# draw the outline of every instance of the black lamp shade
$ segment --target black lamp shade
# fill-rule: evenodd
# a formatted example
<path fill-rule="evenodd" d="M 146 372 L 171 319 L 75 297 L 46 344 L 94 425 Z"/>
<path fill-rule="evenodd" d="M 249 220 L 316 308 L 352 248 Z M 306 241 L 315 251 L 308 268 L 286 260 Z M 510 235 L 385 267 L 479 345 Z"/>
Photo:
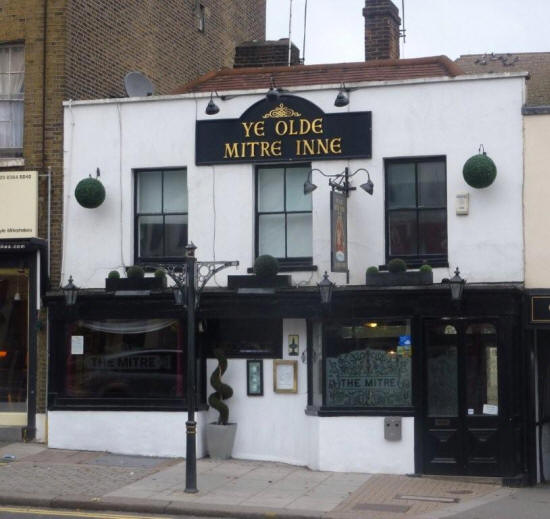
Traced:
<path fill-rule="evenodd" d="M 211 97 L 205 110 L 206 115 L 214 115 L 218 113 L 220 109 L 219 108 L 215 103 Z"/>
<path fill-rule="evenodd" d="M 73 279 L 71 275 L 67 284 L 62 289 L 65 297 L 65 301 L 67 306 L 73 306 L 76 302 L 78 294 L 78 289 L 73 283 Z"/>
<path fill-rule="evenodd" d="M 319 284 L 318 283 L 320 294 L 321 302 L 324 306 L 330 304 L 332 297 L 332 292 L 334 284 L 329 280 L 327 272 L 325 271 L 323 278 Z"/>
<path fill-rule="evenodd" d="M 308 179 L 304 184 L 304 195 L 310 194 L 312 192 L 316 189 L 317 189 L 317 186 L 314 184 Z"/>
<path fill-rule="evenodd" d="M 453 301 L 461 301 L 465 284 L 465 280 L 460 277 L 460 274 L 458 266 L 455 271 L 455 275 L 449 280 L 449 283 L 451 291 L 451 297 Z"/>
<path fill-rule="evenodd" d="M 369 178 L 367 182 L 360 185 L 361 188 L 366 192 L 371 195 L 373 194 L 373 190 L 374 186 L 373 182 Z"/>
<path fill-rule="evenodd" d="M 337 107 L 343 107 L 348 105 L 349 103 L 349 99 L 345 92 L 342 90 L 340 90 L 335 100 L 334 105 Z"/>

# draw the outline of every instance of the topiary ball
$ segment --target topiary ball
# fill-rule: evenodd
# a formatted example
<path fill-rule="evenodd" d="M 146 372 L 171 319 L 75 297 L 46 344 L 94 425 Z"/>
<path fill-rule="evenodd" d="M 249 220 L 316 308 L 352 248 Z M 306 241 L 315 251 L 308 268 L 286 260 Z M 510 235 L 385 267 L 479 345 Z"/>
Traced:
<path fill-rule="evenodd" d="M 163 270 L 159 269 L 156 269 L 154 273 L 154 277 L 157 278 L 164 279 L 166 276 L 165 272 Z"/>
<path fill-rule="evenodd" d="M 432 268 L 431 266 L 427 264 L 423 264 L 419 269 L 420 272 L 432 272 Z"/>
<path fill-rule="evenodd" d="M 78 183 L 75 189 L 75 198 L 82 207 L 87 208 L 98 208 L 103 202 L 105 200 L 106 192 L 104 187 L 100 180 L 96 178 L 89 177 L 82 180 Z"/>
<path fill-rule="evenodd" d="M 253 270 L 257 277 L 266 279 L 267 278 L 272 278 L 276 276 L 279 270 L 279 264 L 277 259 L 270 255 L 261 255 L 255 259 Z"/>
<path fill-rule="evenodd" d="M 127 270 L 126 275 L 127 273 L 127 278 L 143 278 L 145 273 L 143 268 L 139 266 L 135 265 L 134 266 L 130 266 Z"/>
<path fill-rule="evenodd" d="M 497 172 L 494 162 L 484 153 L 473 156 L 466 161 L 463 168 L 463 177 L 467 184 L 475 188 L 484 188 L 490 186 L 495 180 Z"/>
<path fill-rule="evenodd" d="M 369 266 L 366 271 L 367 274 L 378 274 L 379 272 L 379 271 L 378 267 L 374 266 Z"/>
<path fill-rule="evenodd" d="M 114 270 L 109 272 L 107 277 L 110 279 L 118 279 L 120 278 L 120 274 L 118 271 Z"/>
<path fill-rule="evenodd" d="M 399 258 L 394 258 L 387 263 L 388 271 L 393 273 L 400 272 L 404 272 L 407 270 L 407 266 L 404 260 L 403 260 Z"/>

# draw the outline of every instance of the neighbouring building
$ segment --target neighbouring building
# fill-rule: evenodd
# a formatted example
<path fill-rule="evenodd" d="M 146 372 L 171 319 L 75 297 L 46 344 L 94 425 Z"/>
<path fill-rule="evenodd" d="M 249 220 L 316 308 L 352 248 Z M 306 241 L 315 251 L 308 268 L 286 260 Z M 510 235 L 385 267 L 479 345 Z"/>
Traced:
<path fill-rule="evenodd" d="M 550 185 L 547 174 L 547 165 L 550 160 L 548 137 L 550 133 L 550 52 L 532 53 L 497 53 L 461 56 L 457 61 L 460 67 L 471 73 L 513 73 L 521 70 L 529 72 L 526 103 L 522 110 L 524 123 L 524 223 L 525 257 L 525 310 L 526 348 L 530 354 L 527 368 L 530 413 L 527 432 L 530 469 L 533 481 L 547 481 L 550 477 L 550 286 L 550 274 L 547 266 L 550 261 L 550 235 L 544 223 L 550 192 Z"/>
<path fill-rule="evenodd" d="M 445 56 L 403 60 L 391 55 L 363 62 L 333 65 L 245 67 L 209 73 L 167 96 L 141 99 L 106 99 L 65 103 L 65 192 L 71 194 L 86 172 L 99 166 L 107 197 L 97 209 L 83 209 L 72 195 L 65 205 L 64 285 L 71 274 L 79 288 L 76 305 L 67 305 L 61 291 L 49 293 L 50 327 L 49 445 L 60 448 L 76 448 L 138 454 L 180 456 L 185 454 L 186 321 L 169 288 L 147 286 L 153 273 L 127 291 L 105 280 L 112 269 L 123 275 L 130 265 L 181 263 L 187 242 L 195 242 L 199 261 L 239 260 L 239 270 L 222 270 L 202 292 L 198 309 L 196 382 L 198 456 L 207 455 L 204 428 L 216 416 L 205 400 L 212 390 L 208 381 L 217 364 L 212 350 L 224 346 L 230 361 L 223 380 L 234 388 L 229 419 L 238 423 L 233 457 L 288 462 L 322 470 L 499 476 L 523 480 L 527 471 L 525 351 L 521 346 L 524 271 L 522 209 L 524 72 L 469 75 Z M 497 178 L 488 188 L 476 189 L 464 182 L 463 165 L 482 146 L 497 166 Z M 277 256 L 282 274 L 275 280 L 261 283 L 250 272 L 257 256 Z M 457 265 L 466 282 L 461 300 L 453 301 L 449 282 Z M 385 269 L 398 257 L 414 268 L 394 282 Z M 318 285 L 326 273 L 335 285 L 330 303 L 321 303 Z M 386 2 L 367 0 L 365 13 Z M 365 275 L 370 265 L 382 271 Z M 415 270 L 428 263 L 428 273 Z"/>
<path fill-rule="evenodd" d="M 63 100 L 125 97 L 124 78 L 129 71 L 138 71 L 150 78 L 157 94 L 165 94 L 202 73 L 232 64 L 235 45 L 243 41 L 265 38 L 265 0 L 197 0 L 182 2 L 159 0 L 113 2 L 101 0 L 4 0 L 0 6 L 0 197 L 0 294 L 2 318 L 0 332 L 4 339 L 0 353 L 0 434 L 21 438 L 21 428 L 26 439 L 45 438 L 47 346 L 47 319 L 40 298 L 49 285 L 57 287 L 61 278 L 64 192 L 63 187 Z M 82 171 L 83 176 L 95 174 L 96 166 L 90 171 Z"/>

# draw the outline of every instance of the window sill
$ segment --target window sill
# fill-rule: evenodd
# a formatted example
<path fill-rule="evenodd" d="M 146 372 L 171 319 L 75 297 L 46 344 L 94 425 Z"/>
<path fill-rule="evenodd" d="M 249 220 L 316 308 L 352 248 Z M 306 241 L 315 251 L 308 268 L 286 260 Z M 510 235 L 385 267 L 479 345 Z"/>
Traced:
<path fill-rule="evenodd" d="M 318 267 L 315 265 L 308 264 L 298 265 L 290 265 L 280 264 L 279 272 L 308 272 L 317 271 Z M 254 273 L 253 267 L 247 268 L 247 273 L 250 274 Z"/>
<path fill-rule="evenodd" d="M 184 400 L 178 399 L 156 399 L 106 398 L 86 398 L 64 397 L 58 396 L 53 399 L 48 407 L 49 411 L 77 411 L 81 410 L 92 411 L 155 411 L 180 412 L 187 411 L 187 407 Z M 209 408 L 206 403 L 198 403 L 196 409 L 198 411 L 205 411 Z"/>
<path fill-rule="evenodd" d="M 0 158 L 0 168 L 9 167 L 17 167 L 24 166 L 25 164 L 25 159 L 23 158 Z"/>
<path fill-rule="evenodd" d="M 408 407 L 404 408 L 352 408 L 333 408 L 308 406 L 305 411 L 305 414 L 309 416 L 330 417 L 355 416 L 371 416 L 375 417 L 384 416 L 404 416 L 411 417 L 415 416 L 415 412 L 413 408 Z"/>

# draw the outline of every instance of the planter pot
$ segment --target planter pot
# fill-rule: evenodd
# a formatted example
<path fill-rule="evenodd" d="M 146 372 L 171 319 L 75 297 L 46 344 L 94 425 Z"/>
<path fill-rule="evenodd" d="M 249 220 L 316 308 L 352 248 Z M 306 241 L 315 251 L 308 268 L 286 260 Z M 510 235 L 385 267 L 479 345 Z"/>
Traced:
<path fill-rule="evenodd" d="M 105 289 L 109 292 L 135 290 L 159 290 L 166 287 L 166 278 L 146 277 L 143 278 L 106 278 L 105 283 Z"/>
<path fill-rule="evenodd" d="M 255 275 L 230 275 L 228 278 L 228 288 L 232 289 L 245 288 L 274 288 L 291 287 L 291 275 L 279 275 L 269 278 L 261 278 Z"/>
<path fill-rule="evenodd" d="M 237 423 L 230 423 L 226 425 L 221 425 L 214 423 L 206 424 L 206 445 L 210 458 L 217 459 L 227 459 L 231 458 L 232 450 L 234 443 L 237 427 Z"/>
<path fill-rule="evenodd" d="M 401 286 L 424 285 L 433 284 L 433 272 L 409 271 L 392 273 L 390 272 L 366 273 L 366 284 L 370 286 Z"/>

